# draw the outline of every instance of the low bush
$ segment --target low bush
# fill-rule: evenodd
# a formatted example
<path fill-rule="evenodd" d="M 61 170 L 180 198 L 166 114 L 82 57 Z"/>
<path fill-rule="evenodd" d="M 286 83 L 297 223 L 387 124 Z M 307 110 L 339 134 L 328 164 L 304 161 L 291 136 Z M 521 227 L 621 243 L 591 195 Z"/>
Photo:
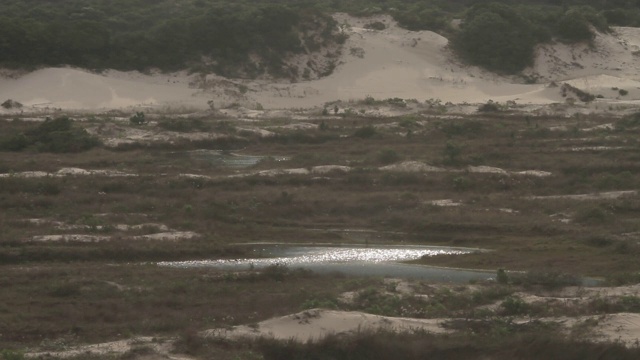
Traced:
<path fill-rule="evenodd" d="M 357 137 L 364 139 L 366 139 L 371 138 L 377 134 L 377 133 L 376 129 L 372 126 L 365 126 L 358 129 L 354 132 L 352 136 Z"/>
<path fill-rule="evenodd" d="M 561 87 L 561 96 L 566 97 L 571 93 L 575 94 L 578 99 L 583 102 L 587 103 L 595 100 L 595 95 L 589 93 L 571 85 L 567 83 L 563 83 Z"/>
<path fill-rule="evenodd" d="M 529 310 L 529 305 L 525 301 L 520 298 L 516 296 L 508 296 L 501 304 L 501 314 L 504 315 L 509 316 L 522 315 L 526 314 Z"/>
<path fill-rule="evenodd" d="M 640 349 L 632 347 L 627 349 L 623 343 L 593 343 L 569 338 L 546 324 L 534 321 L 523 324 L 496 320 L 476 322 L 474 336 L 470 337 L 451 335 L 442 336 L 418 331 L 402 333 L 384 331 L 372 332 L 362 331 L 352 335 L 330 335 L 321 340 L 304 343 L 293 341 L 282 341 L 271 339 L 262 339 L 257 342 L 256 347 L 265 360 L 286 359 L 299 359 L 312 360 L 329 359 L 340 360 L 415 359 L 515 359 L 524 360 L 547 359 L 588 360 L 604 359 L 635 360 L 640 356 Z M 470 322 L 464 322 L 463 327 L 468 328 Z"/>
<path fill-rule="evenodd" d="M 21 352 L 13 350 L 6 349 L 4 350 L 0 350 L 0 359 L 3 360 L 24 360 L 25 358 L 24 354 Z"/>
<path fill-rule="evenodd" d="M 490 100 L 486 103 L 479 106 L 477 110 L 478 112 L 482 112 L 486 113 L 491 112 L 498 112 L 501 110 L 500 105 Z"/>
<path fill-rule="evenodd" d="M 402 158 L 395 150 L 391 149 L 383 149 L 378 152 L 378 153 L 376 157 L 377 158 L 377 162 L 384 165 L 391 164 L 400 161 Z"/>
<path fill-rule="evenodd" d="M 24 106 L 19 102 L 15 101 L 11 99 L 8 99 L 0 105 L 1 106 L 6 109 L 22 108 Z"/>
<path fill-rule="evenodd" d="M 207 131 L 211 130 L 211 126 L 199 119 L 163 119 L 158 122 L 158 127 L 169 131 L 182 132 Z M 234 131 L 229 133 L 236 132 Z"/>
<path fill-rule="evenodd" d="M 375 21 L 365 25 L 365 28 L 368 29 L 376 30 L 381 31 L 385 29 L 386 29 L 386 25 L 383 23 L 379 21 Z"/>
<path fill-rule="evenodd" d="M 625 116 L 616 122 L 615 125 L 616 130 L 621 131 L 632 128 L 636 128 L 636 127 L 640 126 L 640 112 L 638 112 Z"/>
<path fill-rule="evenodd" d="M 20 151 L 28 148 L 32 148 L 37 151 L 42 152 L 64 153 L 85 151 L 99 145 L 100 141 L 95 137 L 91 135 L 84 129 L 74 126 L 73 121 L 67 117 L 62 117 L 54 119 L 48 118 L 42 123 L 33 129 L 7 137 L 0 139 L 0 151 Z"/>
<path fill-rule="evenodd" d="M 147 122 L 145 115 L 143 112 L 136 112 L 136 114 L 135 114 L 129 118 L 129 122 L 133 125 L 137 125 L 137 126 L 146 124 Z"/>
<path fill-rule="evenodd" d="M 555 289 L 567 286 L 575 286 L 581 283 L 580 279 L 573 275 L 556 272 L 546 272 L 530 271 L 526 273 L 515 273 L 511 275 L 511 280 L 513 284 L 522 286 L 526 288 L 535 287 L 542 287 L 548 289 Z"/>

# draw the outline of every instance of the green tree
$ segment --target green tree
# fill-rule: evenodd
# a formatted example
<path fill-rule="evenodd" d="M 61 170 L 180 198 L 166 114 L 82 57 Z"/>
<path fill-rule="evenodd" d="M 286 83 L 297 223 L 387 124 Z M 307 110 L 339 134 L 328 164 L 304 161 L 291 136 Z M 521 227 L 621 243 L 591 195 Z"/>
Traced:
<path fill-rule="evenodd" d="M 481 66 L 494 71 L 508 73 L 516 73 L 532 63 L 534 47 L 536 43 L 534 28 L 528 20 L 511 7 L 495 3 L 485 4 L 475 6 L 468 12 L 461 29 L 452 39 L 453 46 L 462 57 L 473 64 Z"/>
<path fill-rule="evenodd" d="M 591 30 L 589 21 L 586 18 L 580 11 L 574 9 L 566 12 L 559 20 L 557 27 L 557 34 L 560 38 L 562 40 L 573 43 L 573 42 L 588 41 L 592 40 L 595 36 Z"/>

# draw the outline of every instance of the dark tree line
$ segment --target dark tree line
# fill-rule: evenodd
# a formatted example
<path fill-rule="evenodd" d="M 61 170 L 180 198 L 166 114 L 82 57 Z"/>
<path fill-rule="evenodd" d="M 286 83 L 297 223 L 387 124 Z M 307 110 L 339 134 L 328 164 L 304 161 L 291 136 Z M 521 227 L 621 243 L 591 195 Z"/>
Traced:
<path fill-rule="evenodd" d="M 309 24 L 314 24 L 327 43 L 338 40 L 336 33 L 326 29 L 334 29 L 332 19 L 318 10 L 291 8 L 280 4 L 232 2 L 148 0 L 126 1 L 64 1 L 24 0 L 17 1 L 7 0 L 0 5 L 0 65 L 13 67 L 72 65 L 96 69 L 113 68 L 124 70 L 155 68 L 170 70 L 205 64 L 211 71 L 228 72 L 250 67 L 249 55 L 256 55 L 267 60 L 258 68 L 252 70 L 255 74 L 266 71 L 277 72 L 282 57 L 286 54 L 306 51 L 300 32 Z"/>
<path fill-rule="evenodd" d="M 188 68 L 238 76 L 256 76 L 265 72 L 278 75 L 283 72 L 282 58 L 288 54 L 319 50 L 325 45 L 342 41 L 329 14 L 340 10 L 356 15 L 391 14 L 406 28 L 414 30 L 428 29 L 441 33 L 452 39 L 454 49 L 467 61 L 496 71 L 517 72 L 530 63 L 535 44 L 553 40 L 569 42 L 589 41 L 593 35 L 591 26 L 605 32 L 609 25 L 640 26 L 640 0 L 500 0 L 493 2 L 474 0 L 240 0 L 233 1 L 206 0 L 4 0 L 0 2 L 0 66 L 25 68 L 43 66 L 71 65 L 95 69 L 112 68 L 123 70 L 156 68 L 171 70 Z M 459 30 L 451 26 L 451 19 L 463 19 Z"/>

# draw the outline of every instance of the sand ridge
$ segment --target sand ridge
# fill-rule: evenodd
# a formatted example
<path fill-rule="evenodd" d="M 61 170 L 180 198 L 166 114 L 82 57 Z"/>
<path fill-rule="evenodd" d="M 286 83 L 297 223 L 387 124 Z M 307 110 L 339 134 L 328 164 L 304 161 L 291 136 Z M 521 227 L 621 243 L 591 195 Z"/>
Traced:
<path fill-rule="evenodd" d="M 4 76 L 0 84 L 0 100 L 12 99 L 26 105 L 23 109 L 1 111 L 30 111 L 46 109 L 81 110 L 126 109 L 159 109 L 206 110 L 212 105 L 219 109 L 236 103 L 246 108 L 291 109 L 319 107 L 336 100 L 362 100 L 368 96 L 378 99 L 396 98 L 413 99 L 422 102 L 435 99 L 456 104 L 515 101 L 519 104 L 547 104 L 565 102 L 558 87 L 548 85 L 566 83 L 602 97 L 598 100 L 632 104 L 640 99 L 640 30 L 633 28 L 616 28 L 610 33 L 597 35 L 593 47 L 583 44 L 571 45 L 556 43 L 539 45 L 534 65 L 524 73 L 539 82 L 525 85 L 523 78 L 499 76 L 476 67 L 460 64 L 448 47 L 448 39 L 429 31 L 411 31 L 400 28 L 391 17 L 382 15 L 369 18 L 356 18 L 343 14 L 334 14 L 339 26 L 349 37 L 341 51 L 334 54 L 335 71 L 327 77 L 294 83 L 282 81 L 229 79 L 216 75 L 201 75 L 179 72 L 170 74 L 108 71 L 95 73 L 73 68 L 45 68 L 20 76 Z M 366 29 L 366 24 L 375 21 L 386 23 L 387 28 L 381 31 Z M 627 91 L 626 95 L 619 94 L 620 89 Z"/>

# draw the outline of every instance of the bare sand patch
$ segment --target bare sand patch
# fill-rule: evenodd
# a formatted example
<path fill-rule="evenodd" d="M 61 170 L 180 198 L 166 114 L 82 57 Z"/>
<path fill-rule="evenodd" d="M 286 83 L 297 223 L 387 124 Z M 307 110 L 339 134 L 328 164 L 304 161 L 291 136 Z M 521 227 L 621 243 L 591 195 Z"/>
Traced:
<path fill-rule="evenodd" d="M 203 108 L 207 107 L 205 99 L 198 100 L 192 96 L 195 91 L 184 84 L 162 84 L 158 81 L 163 75 L 146 76 L 136 72 L 126 73 L 109 72 L 104 74 L 97 74 L 78 69 L 68 68 L 45 68 L 25 75 L 16 79 L 5 79 L 0 87 L 0 98 L 13 98 L 28 107 L 42 108 L 85 109 L 121 108 L 168 105 L 173 103 Z"/>
<path fill-rule="evenodd" d="M 87 235 L 85 234 L 64 234 L 60 235 L 38 235 L 31 237 L 30 241 L 33 242 L 83 242 L 87 243 L 108 241 L 112 239 L 110 236 Z"/>
<path fill-rule="evenodd" d="M 442 199 L 440 200 L 433 200 L 427 201 L 427 204 L 440 207 L 457 207 L 463 205 L 463 203 L 461 202 L 455 201 L 451 199 Z"/>
<path fill-rule="evenodd" d="M 591 200 L 616 199 L 628 196 L 638 195 L 638 190 L 628 190 L 626 191 L 616 191 L 595 193 L 583 194 L 552 195 L 544 196 L 535 196 L 525 197 L 526 199 L 535 200 L 547 200 L 558 199 L 581 200 Z"/>
<path fill-rule="evenodd" d="M 256 175 L 261 176 L 267 176 L 269 177 L 281 175 L 307 175 L 311 172 L 305 168 L 295 168 L 293 169 L 273 169 L 260 171 L 256 173 L 250 174 L 243 174 L 242 176 Z"/>
<path fill-rule="evenodd" d="M 358 312 L 341 311 L 318 309 L 312 309 L 298 313 L 264 321 L 251 326 L 243 325 L 234 327 L 230 329 L 214 329 L 203 332 L 203 336 L 235 339 L 248 337 L 252 338 L 261 337 L 267 337 L 284 340 L 308 341 L 319 340 L 331 334 L 351 334 L 363 331 L 377 330 L 406 331 L 426 331 L 434 333 L 445 333 L 449 331 L 441 327 L 443 319 L 423 319 L 401 318 L 381 316 Z"/>
<path fill-rule="evenodd" d="M 315 166 L 311 168 L 311 173 L 316 174 L 326 174 L 332 172 L 349 172 L 353 169 L 352 168 L 348 166 L 334 165 L 323 165 L 319 166 Z"/>
<path fill-rule="evenodd" d="M 25 354 L 26 358 L 47 359 L 56 358 L 60 359 L 71 358 L 81 358 L 84 356 L 90 357 L 97 356 L 120 356 L 137 349 L 148 349 L 157 354 L 158 358 L 174 360 L 189 360 L 193 358 L 169 354 L 173 346 L 173 340 L 158 339 L 151 337 L 136 337 L 131 339 L 108 342 L 74 347 L 66 350 L 54 351 L 32 352 Z"/>
<path fill-rule="evenodd" d="M 96 176 L 119 177 L 124 177 L 139 176 L 136 174 L 126 173 L 121 171 L 115 170 L 95 169 L 97 170 L 87 170 L 79 168 L 62 168 L 55 172 L 33 171 L 28 171 L 12 173 L 4 173 L 0 174 L 0 178 L 9 178 L 13 177 L 24 178 L 59 177 L 70 176 Z"/>
<path fill-rule="evenodd" d="M 168 232 L 163 232 L 151 234 L 135 236 L 131 239 L 138 240 L 156 240 L 173 241 L 194 239 L 195 238 L 200 237 L 200 234 L 190 231 L 166 231 Z"/>
<path fill-rule="evenodd" d="M 379 170 L 386 171 L 412 172 L 438 172 L 447 171 L 443 168 L 437 167 L 421 162 L 417 161 L 405 161 L 403 162 L 384 166 L 379 168 Z"/>
<path fill-rule="evenodd" d="M 504 175 L 508 175 L 509 173 L 503 169 L 495 167 L 485 166 L 470 166 L 466 169 L 471 173 L 487 173 Z"/>
<path fill-rule="evenodd" d="M 621 342 L 627 346 L 640 346 L 640 314 L 630 313 L 619 313 L 617 314 L 611 314 L 604 316 L 595 329 L 596 340 L 609 341 L 617 341 Z"/>
<path fill-rule="evenodd" d="M 512 172 L 512 174 L 519 175 L 529 176 L 540 177 L 547 177 L 552 175 L 552 173 L 550 172 L 539 170 L 526 170 L 524 171 Z"/>
<path fill-rule="evenodd" d="M 207 180 L 214 179 L 210 176 L 198 174 L 192 174 L 182 173 L 177 176 L 192 179 L 200 179 Z"/>

